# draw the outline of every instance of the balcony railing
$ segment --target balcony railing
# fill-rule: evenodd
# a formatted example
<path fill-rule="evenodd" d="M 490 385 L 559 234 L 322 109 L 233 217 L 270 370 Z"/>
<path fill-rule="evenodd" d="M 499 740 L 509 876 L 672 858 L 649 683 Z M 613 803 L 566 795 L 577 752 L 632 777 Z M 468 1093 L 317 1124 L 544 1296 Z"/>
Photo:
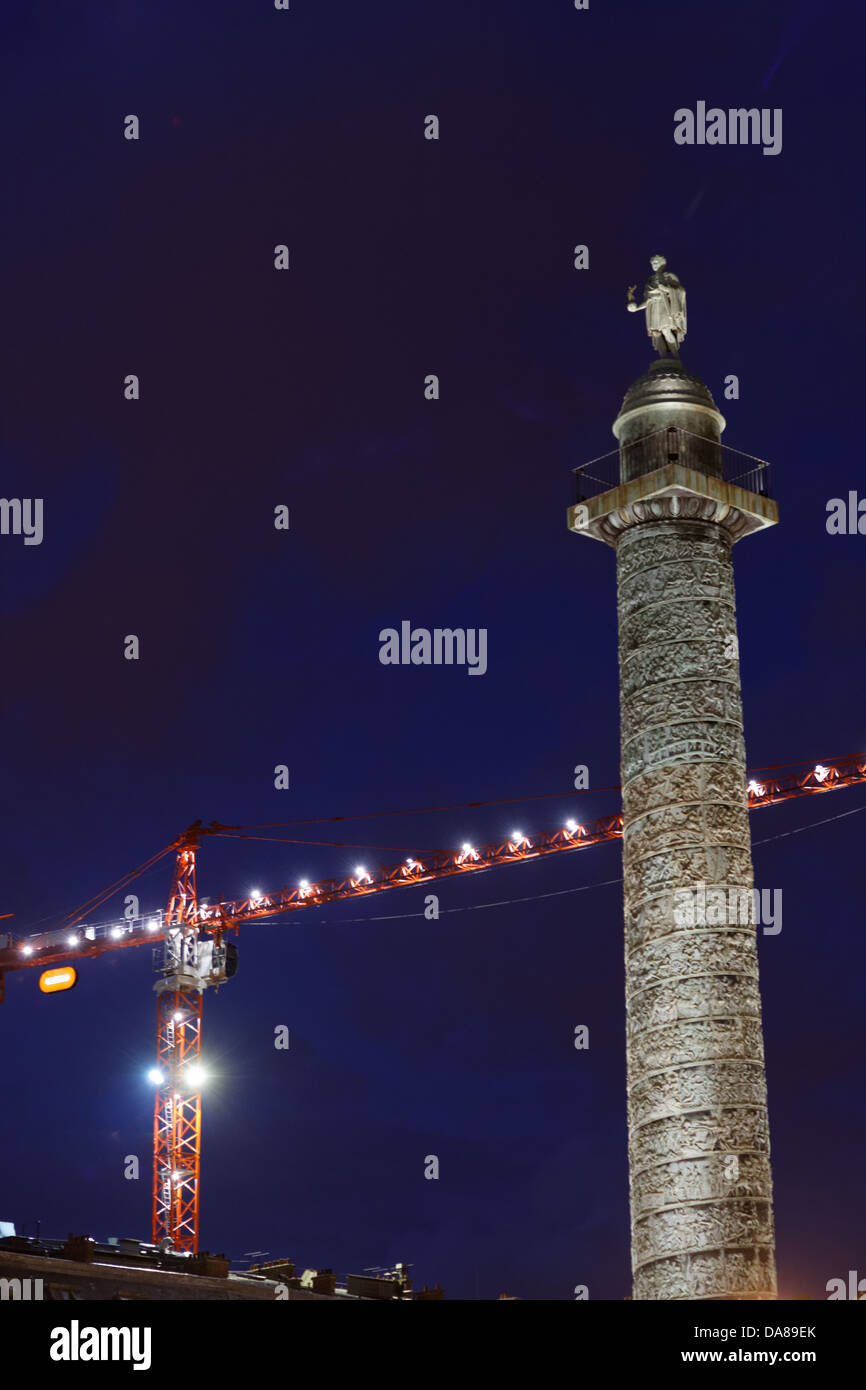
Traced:
<path fill-rule="evenodd" d="M 678 463 L 719 478 L 730 484 L 765 497 L 771 497 L 771 465 L 766 461 L 733 448 L 704 438 L 679 427 L 671 426 L 654 432 L 575 468 L 576 502 L 581 502 L 617 487 L 623 482 L 663 467 L 670 463 Z"/>

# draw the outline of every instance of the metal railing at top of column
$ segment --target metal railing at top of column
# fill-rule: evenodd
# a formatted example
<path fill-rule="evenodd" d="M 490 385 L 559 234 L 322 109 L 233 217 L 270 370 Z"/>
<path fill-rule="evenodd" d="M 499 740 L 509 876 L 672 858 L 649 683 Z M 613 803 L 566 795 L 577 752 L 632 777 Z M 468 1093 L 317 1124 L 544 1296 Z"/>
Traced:
<path fill-rule="evenodd" d="M 577 502 L 583 501 L 619 486 L 630 456 L 640 456 L 643 462 L 642 473 L 663 467 L 668 463 L 685 462 L 694 451 L 689 448 L 689 440 L 697 440 L 702 447 L 712 449 L 714 457 L 721 460 L 721 478 L 725 482 L 766 497 L 771 496 L 771 466 L 769 462 L 723 444 L 708 440 L 678 426 L 668 426 L 574 468 Z M 696 466 L 691 459 L 688 466 Z"/>

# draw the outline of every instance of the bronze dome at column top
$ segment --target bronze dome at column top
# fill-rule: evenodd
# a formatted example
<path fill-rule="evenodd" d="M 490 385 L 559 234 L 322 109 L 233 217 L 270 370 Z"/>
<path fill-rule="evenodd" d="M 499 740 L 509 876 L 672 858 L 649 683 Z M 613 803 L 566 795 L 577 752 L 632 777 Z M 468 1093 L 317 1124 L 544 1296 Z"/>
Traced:
<path fill-rule="evenodd" d="M 687 370 L 679 359 L 668 357 L 655 360 L 646 372 L 632 383 L 625 395 L 619 416 L 648 405 L 667 403 L 702 406 L 714 410 L 718 410 L 710 391 L 702 381 Z"/>

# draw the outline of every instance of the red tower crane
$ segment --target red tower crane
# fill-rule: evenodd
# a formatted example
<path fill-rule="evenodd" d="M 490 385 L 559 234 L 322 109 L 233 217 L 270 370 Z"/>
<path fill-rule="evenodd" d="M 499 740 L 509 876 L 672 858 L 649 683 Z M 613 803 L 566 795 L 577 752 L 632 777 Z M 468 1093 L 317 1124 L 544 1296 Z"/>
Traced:
<path fill-rule="evenodd" d="M 225 984 L 237 970 L 237 945 L 225 938 L 241 924 L 307 908 L 580 849 L 622 837 L 622 816 L 618 813 L 582 825 L 570 820 L 565 826 L 536 835 L 516 834 L 510 839 L 477 847 L 467 844 L 454 853 L 438 852 L 422 861 L 411 857 L 373 873 L 358 870 L 355 877 L 323 880 L 211 905 L 199 904 L 196 883 L 196 854 L 204 838 L 242 832 L 245 827 L 195 822 L 177 840 L 110 888 L 112 893 L 174 850 L 176 864 L 167 907 L 161 918 L 137 916 L 122 923 L 67 927 L 18 939 L 0 935 L 0 1003 L 5 973 L 37 966 L 70 965 L 78 959 L 162 941 L 158 975 L 153 1158 L 153 1242 L 193 1253 L 198 1247 L 201 1128 L 201 1066 L 202 1004 L 205 989 Z M 747 799 L 750 810 L 866 782 L 866 755 L 858 754 L 781 776 L 756 777 L 748 782 Z"/>

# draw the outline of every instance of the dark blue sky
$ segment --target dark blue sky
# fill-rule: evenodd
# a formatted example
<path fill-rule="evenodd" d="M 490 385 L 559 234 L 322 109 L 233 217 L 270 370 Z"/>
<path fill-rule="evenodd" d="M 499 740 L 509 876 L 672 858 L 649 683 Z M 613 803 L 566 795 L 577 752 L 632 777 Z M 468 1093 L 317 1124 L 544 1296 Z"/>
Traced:
<path fill-rule="evenodd" d="M 773 461 L 781 525 L 735 548 L 748 757 L 752 766 L 863 750 L 863 537 L 826 534 L 826 501 L 865 486 L 862 444 L 863 357 L 862 12 L 854 3 L 641 3 L 481 0 L 296 1 L 282 14 L 265 1 L 5 3 L 0 21 L 5 202 L 0 434 L 3 496 L 45 498 L 44 544 L 0 536 L 2 901 L 18 933 L 46 925 L 172 839 L 195 817 L 245 824 L 562 791 L 560 800 L 311 828 L 310 835 L 420 851 L 555 825 L 575 810 L 570 770 L 585 762 L 595 789 L 619 782 L 614 554 L 565 530 L 572 467 L 615 446 L 609 429 L 626 388 L 651 360 L 642 321 L 624 313 L 625 293 L 660 249 L 689 291 L 686 364 L 709 384 L 727 419 L 726 443 Z M 201 1244 L 236 1255 L 257 1249 L 342 1271 L 404 1259 L 454 1297 L 568 1298 L 580 1282 L 598 1299 L 629 1293 L 621 887 L 618 845 L 441 885 L 439 923 L 424 921 L 422 888 L 243 931 L 238 978 L 206 1002 L 204 1055 L 214 1077 L 205 1096 Z M 784 891 L 783 933 L 760 941 L 781 1293 L 823 1297 L 826 1281 L 863 1266 L 863 823 L 857 814 L 755 847 L 756 883 Z M 148 1233 L 154 999 L 145 950 L 87 963 L 69 996 L 40 997 L 34 971 L 9 976 L 0 1025 L 4 1064 L 0 1218 L 104 1236 Z M 402 858 L 401 852 L 214 842 L 200 852 L 200 893 L 234 895 Z M 378 631 L 401 623 L 488 629 L 488 672 L 380 666 Z M 783 150 L 675 146 L 673 111 L 696 104 L 783 108 Z M 755 814 L 756 842 L 866 804 L 854 790 Z M 142 905 L 165 903 L 167 863 L 143 880 Z M 616 791 L 580 798 L 583 818 L 618 810 Z M 290 272 L 271 268 L 275 243 L 291 246 Z M 142 400 L 121 399 L 128 372 L 141 376 Z M 144 1160 L 140 1183 L 121 1176 L 128 1153 Z M 270 524 L 278 502 L 292 509 L 288 535 Z M 141 636 L 141 661 L 123 660 L 125 634 Z M 276 763 L 291 767 L 291 790 L 272 789 Z M 424 401 L 424 376 L 440 375 L 441 401 Z M 426 114 L 441 117 L 439 143 L 422 139 Z M 140 116 L 141 140 L 121 138 L 126 114 Z M 571 268 L 575 244 L 590 246 L 589 271 Z M 288 1054 L 271 1045 L 277 1023 L 292 1030 Z M 590 1026 L 589 1053 L 571 1045 L 578 1023 Z M 727 374 L 739 375 L 740 400 L 722 400 Z M 422 1177 L 429 1153 L 440 1157 L 440 1181 Z"/>

